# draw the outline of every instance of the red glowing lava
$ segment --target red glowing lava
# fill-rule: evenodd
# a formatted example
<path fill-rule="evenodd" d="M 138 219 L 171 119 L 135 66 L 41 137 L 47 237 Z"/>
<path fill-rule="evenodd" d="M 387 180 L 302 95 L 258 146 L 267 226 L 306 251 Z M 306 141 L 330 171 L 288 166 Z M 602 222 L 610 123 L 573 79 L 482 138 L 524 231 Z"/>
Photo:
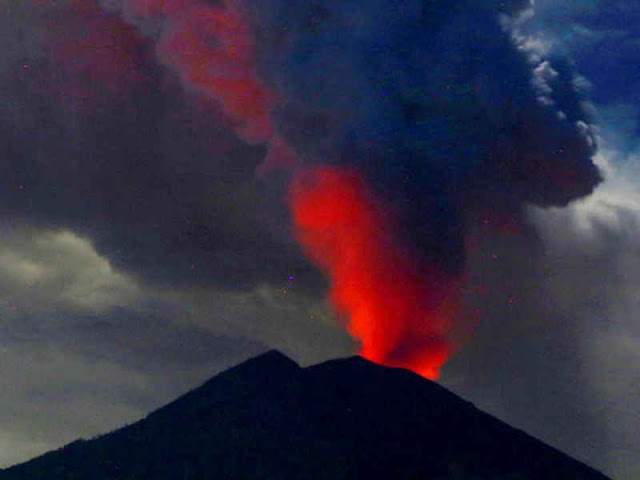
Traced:
<path fill-rule="evenodd" d="M 294 233 L 306 253 L 331 279 L 330 297 L 336 311 L 346 319 L 349 333 L 361 342 L 361 355 L 372 361 L 386 365 L 408 368 L 428 378 L 437 378 L 440 368 L 451 352 L 452 348 L 446 336 L 455 306 L 452 281 L 432 269 L 430 273 L 419 273 L 412 263 L 393 242 L 389 222 L 382 208 L 357 172 L 326 166 L 299 174 L 291 188 L 291 206 L 294 223 Z"/>

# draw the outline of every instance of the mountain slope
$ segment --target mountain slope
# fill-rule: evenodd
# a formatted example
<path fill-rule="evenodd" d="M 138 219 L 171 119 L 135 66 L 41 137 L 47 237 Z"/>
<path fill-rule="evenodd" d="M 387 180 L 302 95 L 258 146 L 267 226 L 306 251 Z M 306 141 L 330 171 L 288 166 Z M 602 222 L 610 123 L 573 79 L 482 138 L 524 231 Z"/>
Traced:
<path fill-rule="evenodd" d="M 395 479 L 536 479 L 607 480 L 605 476 L 484 413 L 445 389 L 406 370 L 386 368 L 357 357 L 332 361 L 303 369 L 277 351 L 271 351 L 218 375 L 199 387 L 134 424 L 90 441 L 78 441 L 25 463 L 0 471 L 0 480 L 125 479 L 181 480 L 186 479 Z"/>

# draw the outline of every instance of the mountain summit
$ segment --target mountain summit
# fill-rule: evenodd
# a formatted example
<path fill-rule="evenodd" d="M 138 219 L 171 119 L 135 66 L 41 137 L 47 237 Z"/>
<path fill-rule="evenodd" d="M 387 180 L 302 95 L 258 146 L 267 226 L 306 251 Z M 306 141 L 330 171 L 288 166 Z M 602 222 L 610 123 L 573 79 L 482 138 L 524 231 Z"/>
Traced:
<path fill-rule="evenodd" d="M 437 384 L 406 370 L 383 367 L 358 357 L 334 360 L 304 369 L 278 351 L 270 351 L 222 373 L 136 423 L 89 441 L 80 440 L 25 463 L 0 471 L 0 480 L 60 480 L 147 479 L 151 480 L 264 479 L 416 479 L 433 480 L 456 479 L 527 480 L 608 480 L 604 475 L 485 413 Z"/>

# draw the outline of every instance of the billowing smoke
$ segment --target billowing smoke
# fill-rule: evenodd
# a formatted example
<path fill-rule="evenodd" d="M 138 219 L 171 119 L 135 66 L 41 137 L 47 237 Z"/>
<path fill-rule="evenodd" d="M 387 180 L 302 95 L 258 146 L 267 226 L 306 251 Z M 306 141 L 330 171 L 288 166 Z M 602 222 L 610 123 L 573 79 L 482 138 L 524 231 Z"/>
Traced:
<path fill-rule="evenodd" d="M 447 335 L 451 327 L 451 319 L 455 306 L 450 280 L 436 271 L 427 273 L 416 269 L 411 258 L 401 255 L 391 234 L 390 221 L 359 174 L 342 168 L 324 166 L 299 175 L 292 189 L 291 201 L 297 238 L 311 259 L 332 277 L 331 299 L 337 310 L 347 318 L 349 332 L 362 342 L 361 355 L 373 361 L 394 366 L 410 368 L 428 378 L 436 378 L 440 367 L 452 350 Z"/>
<path fill-rule="evenodd" d="M 508 229 L 518 228 L 524 205 L 559 206 L 590 193 L 601 178 L 592 160 L 595 144 L 586 107 L 569 64 L 536 57 L 518 31 L 519 23 L 526 20 L 529 2 L 424 1 L 416 0 L 396 4 L 383 1 L 299 2 L 243 2 L 255 23 L 259 49 L 258 71 L 281 97 L 274 113 L 277 128 L 308 163 L 330 163 L 333 169 L 318 169 L 309 191 L 293 195 L 294 218 L 299 238 L 313 260 L 333 278 L 332 297 L 338 310 L 350 316 L 350 332 L 362 341 L 364 355 L 376 360 L 434 373 L 452 348 L 447 338 L 453 328 L 455 292 L 463 282 L 467 227 L 480 221 Z M 431 352 L 433 360 L 426 369 L 411 359 L 421 352 Z"/>
<path fill-rule="evenodd" d="M 124 0 L 117 2 L 104 0 L 104 7 L 111 10 L 121 10 L 125 18 L 157 41 L 156 51 L 161 62 L 176 72 L 184 84 L 217 101 L 223 113 L 233 124 L 234 129 L 248 142 L 268 142 L 273 135 L 269 112 L 274 98 L 256 77 L 254 69 L 254 48 L 249 25 L 231 2 L 223 2 L 218 5 L 199 0 Z"/>
<path fill-rule="evenodd" d="M 277 128 L 306 160 L 359 169 L 380 198 L 394 210 L 407 243 L 426 261 L 456 275 L 463 265 L 464 218 L 480 203 L 494 206 L 497 200 L 516 212 L 519 204 L 562 205 L 591 191 L 601 178 L 591 159 L 595 147 L 582 100 L 573 86 L 573 74 L 567 65 L 552 66 L 550 62 L 528 55 L 526 41 L 518 38 L 515 29 L 526 2 L 432 1 L 412 0 L 398 4 L 377 0 L 330 3 L 310 1 L 291 3 L 284 0 L 243 2 L 252 14 L 259 46 L 259 72 L 281 96 L 275 114 Z"/>
<path fill-rule="evenodd" d="M 195 90 L 206 98 L 214 100 L 233 130 L 244 140 L 250 143 L 264 143 L 268 145 L 267 156 L 257 172 L 263 174 L 274 168 L 289 167 L 296 163 L 295 154 L 281 138 L 275 134 L 271 116 L 276 100 L 274 94 L 257 76 L 255 69 L 255 43 L 248 20 L 234 1 L 209 2 L 202 0 L 101 0 L 107 10 L 121 12 L 125 19 L 140 28 L 143 33 L 156 40 L 156 52 L 160 61 L 175 72 L 187 88 Z"/>
<path fill-rule="evenodd" d="M 316 1 L 260 0 L 210 2 L 203 0 L 104 0 L 105 8 L 118 11 L 155 42 L 160 62 L 175 70 L 185 85 L 215 100 L 235 131 L 246 141 L 270 145 L 264 170 L 283 164 L 293 169 L 294 180 L 290 198 L 295 234 L 307 255 L 332 279 L 331 297 L 338 313 L 347 316 L 349 331 L 362 342 L 362 353 L 373 360 L 408 367 L 432 377 L 452 349 L 449 338 L 457 292 L 463 283 L 467 227 L 482 218 L 498 224 L 506 217 L 517 228 L 524 205 L 559 206 L 590 193 L 601 178 L 591 159 L 596 149 L 586 109 L 569 63 L 536 57 L 518 32 L 518 24 L 526 19 L 528 1 L 410 0 L 400 3 L 377 0 Z"/>

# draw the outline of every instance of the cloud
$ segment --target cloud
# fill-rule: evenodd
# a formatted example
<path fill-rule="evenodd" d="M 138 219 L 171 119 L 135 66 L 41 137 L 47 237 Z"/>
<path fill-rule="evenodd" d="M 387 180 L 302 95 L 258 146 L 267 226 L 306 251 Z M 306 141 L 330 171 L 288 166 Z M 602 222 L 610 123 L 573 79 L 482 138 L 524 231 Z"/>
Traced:
<path fill-rule="evenodd" d="M 543 59 L 534 66 L 494 17 L 523 11 L 529 2 L 504 2 L 504 8 L 484 7 L 476 14 L 465 1 L 456 8 L 411 2 L 396 11 L 381 2 L 326 8 L 309 1 L 293 8 L 275 0 L 269 7 L 247 4 L 255 23 L 260 53 L 259 72 L 281 95 L 281 105 L 275 113 L 278 127 L 306 161 L 348 164 L 361 168 L 380 195 L 396 212 L 405 247 L 455 273 L 463 266 L 463 233 L 467 215 L 474 205 L 528 201 L 557 205 L 589 192 L 600 177 L 590 161 L 593 148 L 588 118 L 572 85 L 572 69 Z M 89 73 L 92 85 L 108 84 L 88 100 L 92 108 L 69 110 L 61 94 L 34 88 L 70 62 L 45 57 L 41 44 L 15 44 L 22 53 L 8 60 L 7 93 L 14 99 L 0 129 L 10 161 L 2 167 L 4 216 L 30 224 L 69 228 L 86 236 L 117 268 L 159 284 L 207 284 L 232 288 L 242 284 L 251 288 L 293 274 L 312 291 L 324 285 L 319 273 L 304 260 L 289 234 L 283 181 L 265 184 L 255 178 L 255 168 L 264 160 L 265 146 L 248 146 L 230 132 L 216 107 L 193 92 L 185 94 L 172 73 L 156 65 L 148 40 L 138 40 L 132 68 L 145 74 L 144 89 L 94 73 L 122 66 L 117 58 L 98 56 L 73 78 Z M 43 17 L 54 14 L 61 24 L 77 25 L 80 17 L 95 18 L 94 6 L 78 10 L 64 4 L 48 7 Z M 45 21 L 15 15 L 11 21 L 42 32 Z M 121 24 L 114 32 L 115 43 L 130 38 Z M 58 45 L 62 31 L 48 30 L 48 43 Z M 532 76 L 545 91 L 545 103 L 531 85 Z M 108 13 L 109 22 L 124 23 L 116 13 Z M 535 71 L 554 72 L 550 77 L 536 76 Z M 388 19 L 383 30 L 376 21 Z"/>
<path fill-rule="evenodd" d="M 46 9 L 13 7 L 2 21 L 6 23 L 9 49 L 0 56 L 1 70 L 6 73 L 1 80 L 0 137 L 4 148 L 1 173 L 0 214 L 6 221 L 53 229 L 68 228 L 91 240 L 101 255 L 106 255 L 113 265 L 150 282 L 254 286 L 265 281 L 271 282 L 292 273 L 316 286 L 322 280 L 304 260 L 288 235 L 282 185 L 264 185 L 255 178 L 255 170 L 265 156 L 264 146 L 247 146 L 230 131 L 213 103 L 193 93 L 184 92 L 177 79 L 156 63 L 152 50 L 143 41 L 134 52 L 134 72 L 144 76 L 144 85 L 118 77 L 114 80 L 102 72 L 121 67 L 119 55 L 91 54 L 91 48 L 82 48 L 83 58 L 72 63 L 51 52 L 62 42 L 96 42 L 75 37 L 92 30 L 78 27 L 87 15 L 93 20 L 95 12 L 89 8 L 78 13 L 66 3 L 46 4 Z M 98 16 L 120 25 L 110 31 L 115 42 L 123 41 L 123 21 L 115 14 Z M 73 88 L 92 87 L 91 96 L 65 92 L 71 81 Z M 53 14 L 57 28 L 46 28 Z M 104 25 L 94 25 L 96 31 L 103 32 Z M 109 52 L 109 44 L 99 51 Z M 70 100 L 82 102 L 79 107 Z"/>
<path fill-rule="evenodd" d="M 127 403 L 127 396 L 144 396 L 148 404 L 153 396 L 160 394 L 160 389 L 147 378 L 122 367 L 103 362 L 92 362 L 69 351 L 41 345 L 26 352 L 23 346 L 19 349 L 2 346 L 0 353 L 2 364 L 1 370 L 3 431 L 0 435 L 0 442 L 10 442 L 12 446 L 3 456 L 3 466 L 25 459 L 27 455 L 40 453 L 76 439 L 78 435 L 91 436 L 113 428 L 125 421 L 133 421 L 145 411 Z"/>
<path fill-rule="evenodd" d="M 443 382 L 487 410 L 572 455 L 603 470 L 614 478 L 635 478 L 638 422 L 637 383 L 640 376 L 636 353 L 640 345 L 640 326 L 637 321 L 640 256 L 640 190 L 635 182 L 607 161 L 619 153 L 603 150 L 596 159 L 607 179 L 591 196 L 564 208 L 532 208 L 529 212 L 529 230 L 505 235 L 480 222 L 472 239 L 476 245 L 470 254 L 468 302 L 479 310 L 475 334 L 443 370 Z"/>
<path fill-rule="evenodd" d="M 168 290 L 142 282 L 114 268 L 106 258 L 98 254 L 90 241 L 69 230 L 51 230 L 17 226 L 5 226 L 0 236 L 0 385 L 3 392 L 0 408 L 5 419 L 0 441 L 14 445 L 0 460 L 5 467 L 80 437 L 85 438 L 117 428 L 140 417 L 206 380 L 212 375 L 269 348 L 278 348 L 305 364 L 351 354 L 354 346 L 347 334 L 336 326 L 324 302 L 298 289 L 295 277 L 286 277 L 279 288 L 266 286 L 234 292 L 189 286 Z"/>
<path fill-rule="evenodd" d="M 540 31 L 555 44 L 556 48 L 572 53 L 579 71 L 588 78 L 595 86 L 590 93 L 593 101 L 600 105 L 634 104 L 634 94 L 638 91 L 637 66 L 628 59 L 637 57 L 639 45 L 637 29 L 633 27 L 640 21 L 640 7 L 635 3 L 618 0 L 607 2 L 596 1 L 574 2 L 555 2 L 544 0 L 536 2 L 536 15 L 531 23 L 531 28 Z M 605 122 L 607 127 L 612 126 L 609 122 Z"/>
<path fill-rule="evenodd" d="M 279 286 L 260 285 L 254 289 L 231 291 L 202 287 L 164 288 L 140 282 L 113 267 L 108 260 L 98 254 L 91 242 L 68 230 L 54 231 L 15 227 L 0 234 L 0 305 L 3 311 L 2 335 L 4 343 L 31 344 L 46 341 L 94 359 L 101 358 L 150 373 L 167 358 L 171 358 L 175 369 L 190 368 L 194 365 L 207 363 L 207 356 L 214 351 L 217 362 L 243 345 L 247 352 L 258 351 L 268 345 L 279 348 L 305 363 L 352 353 L 353 345 L 347 334 L 337 327 L 324 300 L 308 293 L 294 276 L 283 278 Z M 235 347 L 225 347 L 226 342 Z"/>
<path fill-rule="evenodd" d="M 355 346 L 353 340 L 336 322 L 326 301 L 320 297 L 309 294 L 297 288 L 295 279 L 283 281 L 280 287 L 262 285 L 251 291 L 240 292 L 214 291 L 207 289 L 195 289 L 167 292 L 162 297 L 177 305 L 184 307 L 185 320 L 209 331 L 252 339 L 282 351 L 304 365 L 315 363 L 332 358 L 353 355 Z"/>
<path fill-rule="evenodd" d="M 558 278 L 558 283 L 574 284 L 573 295 L 566 288 L 558 302 L 583 321 L 578 332 L 593 395 L 589 402 L 606 427 L 607 454 L 605 462 L 614 478 L 635 478 L 640 471 L 637 459 L 639 452 L 637 432 L 640 427 L 640 408 L 637 401 L 637 392 L 640 379 L 640 372 L 637 353 L 640 348 L 640 325 L 637 320 L 640 258 L 640 189 L 624 178 L 612 176 L 611 181 L 604 184 L 603 190 L 569 212 L 548 216 L 546 222 L 542 222 L 546 242 L 555 258 L 561 258 L 564 265 L 563 278 Z M 562 221 L 564 235 L 558 235 L 558 221 Z M 552 239 L 548 229 L 557 229 Z"/>
<path fill-rule="evenodd" d="M 516 214 L 523 202 L 558 206 L 590 193 L 601 177 L 591 160 L 596 145 L 582 94 L 575 89 L 573 68 L 560 58 L 535 57 L 528 51 L 518 18 L 530 2 L 508 2 L 501 6 L 462 1 L 442 3 L 404 2 L 401 7 L 378 1 L 325 5 L 312 1 L 295 4 L 275 0 L 271 2 L 247 2 L 243 4 L 251 16 L 259 40 L 258 72 L 280 94 L 280 103 L 273 114 L 279 130 L 307 163 L 330 163 L 359 169 L 376 193 L 395 213 L 398 235 L 414 255 L 455 275 L 463 269 L 465 222 L 489 205 L 498 214 Z"/>
<path fill-rule="evenodd" d="M 57 443 L 53 444 L 43 441 L 39 442 L 34 440 L 31 434 L 23 431 L 21 427 L 17 432 L 9 432 L 5 430 L 0 437 L 0 468 L 8 467 L 23 459 L 33 458 L 51 449 L 59 446 Z"/>
<path fill-rule="evenodd" d="M 615 478 L 632 479 L 639 476 L 637 381 L 638 324 L 636 320 L 638 281 L 638 231 L 640 212 L 637 161 L 637 110 L 634 99 L 637 92 L 633 61 L 638 36 L 633 21 L 640 13 L 640 9 L 628 2 L 556 2 L 537 0 L 535 15 L 524 29 L 538 41 L 537 50 L 548 56 L 560 51 L 570 53 L 577 70 L 587 79 L 589 97 L 595 102 L 593 117 L 598 120 L 600 152 L 596 160 L 606 180 L 591 195 L 564 208 L 529 209 L 532 231 L 526 243 L 520 238 L 493 238 L 472 255 L 479 271 L 487 272 L 485 287 L 499 296 L 494 304 L 488 297 L 473 300 L 486 313 L 479 324 L 476 338 L 451 362 L 448 379 L 499 416 L 510 419 L 545 440 L 599 468 Z M 514 405 L 524 405 L 537 415 L 518 413 Z M 497 360 L 509 358 L 508 368 Z M 475 361 L 486 368 L 472 367 Z M 509 376 L 523 380 L 513 383 Z M 562 431 L 552 425 L 564 425 Z M 491 334 L 502 329 L 497 337 Z"/>
<path fill-rule="evenodd" d="M 11 304 L 11 308 L 25 309 L 31 313 L 38 313 L 55 307 L 61 303 L 66 310 L 102 312 L 116 306 L 133 304 L 141 295 L 141 290 L 134 280 L 114 270 L 108 260 L 99 256 L 89 241 L 67 230 L 51 231 L 17 227 L 19 228 L 5 228 L 0 237 L 0 285 L 5 305 Z"/>

